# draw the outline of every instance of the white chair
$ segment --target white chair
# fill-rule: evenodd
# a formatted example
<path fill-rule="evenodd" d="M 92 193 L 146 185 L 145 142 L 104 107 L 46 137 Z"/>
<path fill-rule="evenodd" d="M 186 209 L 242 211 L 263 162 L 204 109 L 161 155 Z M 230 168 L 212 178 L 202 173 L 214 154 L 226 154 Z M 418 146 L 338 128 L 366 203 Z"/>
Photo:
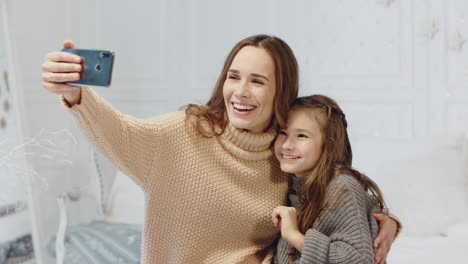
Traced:
<path fill-rule="evenodd" d="M 144 220 L 144 195 L 140 188 L 127 176 L 121 172 L 106 158 L 93 150 L 91 154 L 91 158 L 94 169 L 94 173 L 90 190 L 82 189 L 75 189 L 65 193 L 58 198 L 59 207 L 61 211 L 59 233 L 49 241 L 48 248 L 50 254 L 56 257 L 58 263 L 140 263 L 142 225 Z M 67 203 L 77 203 L 84 197 L 94 199 L 98 214 L 97 219 L 87 223 L 70 226 L 67 222 Z"/>

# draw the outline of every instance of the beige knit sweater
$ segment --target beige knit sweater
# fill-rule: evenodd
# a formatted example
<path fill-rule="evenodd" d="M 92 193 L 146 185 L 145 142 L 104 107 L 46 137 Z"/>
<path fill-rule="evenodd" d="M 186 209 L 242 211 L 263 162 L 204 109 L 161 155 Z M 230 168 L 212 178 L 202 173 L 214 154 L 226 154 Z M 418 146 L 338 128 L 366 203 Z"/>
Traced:
<path fill-rule="evenodd" d="M 118 167 L 135 181 L 144 190 L 146 199 L 146 214 L 142 250 L 142 263 L 224 263 L 269 263 L 272 257 L 272 244 L 279 233 L 271 223 L 270 216 L 273 208 L 279 204 L 285 204 L 288 187 L 288 176 L 282 173 L 272 152 L 271 145 L 276 133 L 274 129 L 262 134 L 254 134 L 228 126 L 224 134 L 218 137 L 206 138 L 199 135 L 191 125 L 185 126 L 185 112 L 172 113 L 150 120 L 142 120 L 120 113 L 88 87 L 83 87 L 81 103 L 70 107 L 62 97 L 63 104 L 74 116 L 87 136 L 100 152 L 106 156 Z"/>

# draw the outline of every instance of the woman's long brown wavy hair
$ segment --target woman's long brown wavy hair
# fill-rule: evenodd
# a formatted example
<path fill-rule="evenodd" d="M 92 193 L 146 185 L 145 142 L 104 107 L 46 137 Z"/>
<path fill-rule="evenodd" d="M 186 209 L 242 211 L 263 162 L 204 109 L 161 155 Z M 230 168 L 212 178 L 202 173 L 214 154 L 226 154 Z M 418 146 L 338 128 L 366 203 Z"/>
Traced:
<path fill-rule="evenodd" d="M 265 49 L 272 58 L 274 62 L 276 81 L 276 91 L 273 106 L 273 117 L 269 127 L 278 125 L 283 126 L 285 124 L 290 106 L 298 94 L 298 65 L 293 52 L 286 42 L 277 37 L 265 35 L 255 35 L 242 40 L 236 44 L 227 57 L 222 70 L 217 81 L 211 97 L 206 105 L 189 104 L 185 111 L 187 117 L 194 117 L 196 130 L 205 137 L 211 137 L 222 134 L 226 127 L 228 120 L 223 94 L 223 86 L 229 69 L 235 56 L 243 47 L 248 46 L 259 47 Z"/>
<path fill-rule="evenodd" d="M 352 151 L 347 131 L 347 123 L 345 115 L 342 110 L 334 100 L 328 97 L 321 95 L 314 95 L 310 96 L 298 98 L 294 101 L 291 111 L 310 111 L 313 115 L 320 127 L 323 138 L 322 154 L 309 175 L 305 176 L 302 186 L 299 192 L 299 200 L 301 204 L 301 209 L 298 216 L 298 222 L 299 230 L 303 233 L 314 226 L 318 218 L 322 213 L 326 213 L 325 209 L 332 205 L 325 202 L 325 198 L 327 187 L 334 177 L 343 174 L 350 175 L 356 178 L 361 185 L 375 197 L 382 212 L 386 212 L 386 206 L 381 191 L 375 182 L 365 175 L 352 168 Z M 294 260 L 299 252 L 293 248 L 290 255 Z M 336 201 L 339 199 L 331 199 L 330 200 Z"/>

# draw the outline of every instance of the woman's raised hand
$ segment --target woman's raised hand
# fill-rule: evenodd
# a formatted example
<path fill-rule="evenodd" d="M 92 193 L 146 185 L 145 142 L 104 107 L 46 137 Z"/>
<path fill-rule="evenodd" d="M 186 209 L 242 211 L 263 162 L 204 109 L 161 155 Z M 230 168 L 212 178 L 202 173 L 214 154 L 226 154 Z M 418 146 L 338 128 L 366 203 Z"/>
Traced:
<path fill-rule="evenodd" d="M 71 106 L 79 102 L 81 97 L 81 86 L 66 84 L 66 82 L 79 81 L 81 77 L 82 67 L 81 63 L 82 59 L 80 56 L 66 52 L 58 51 L 49 52 L 45 57 L 45 61 L 42 65 L 42 86 L 51 93 L 60 94 L 64 96 L 67 101 Z M 71 41 L 64 41 L 63 48 L 73 48 L 75 44 Z"/>

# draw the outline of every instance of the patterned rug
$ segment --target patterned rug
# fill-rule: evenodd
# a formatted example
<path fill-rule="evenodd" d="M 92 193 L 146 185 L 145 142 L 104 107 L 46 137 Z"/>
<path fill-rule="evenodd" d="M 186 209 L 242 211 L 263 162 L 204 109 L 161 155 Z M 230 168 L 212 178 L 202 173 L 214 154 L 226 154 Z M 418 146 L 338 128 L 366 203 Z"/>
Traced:
<path fill-rule="evenodd" d="M 140 263 L 141 247 L 142 235 L 141 226 L 128 224 L 110 223 L 102 221 L 94 221 L 90 223 L 68 227 L 66 234 L 64 263 L 69 264 L 81 263 L 100 264 L 115 264 L 119 263 L 124 264 L 135 264 Z M 47 247 L 50 255 L 55 257 L 55 235 L 49 241 Z"/>

